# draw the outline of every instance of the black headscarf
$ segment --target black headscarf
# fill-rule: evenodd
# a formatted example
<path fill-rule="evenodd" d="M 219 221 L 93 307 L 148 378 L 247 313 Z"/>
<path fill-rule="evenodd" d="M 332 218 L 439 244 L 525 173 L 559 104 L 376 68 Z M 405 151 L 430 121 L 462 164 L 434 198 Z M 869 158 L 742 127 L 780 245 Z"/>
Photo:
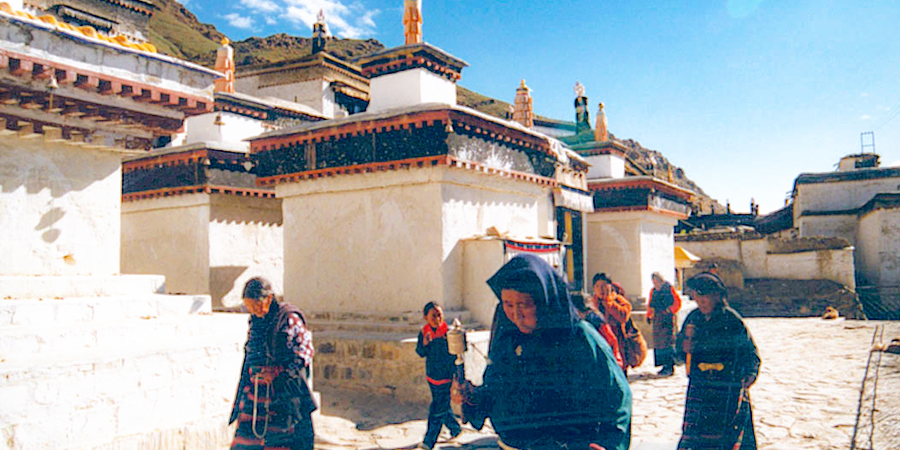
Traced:
<path fill-rule="evenodd" d="M 503 289 L 510 289 L 529 294 L 536 305 L 537 325 L 536 333 L 557 332 L 561 331 L 571 333 L 579 319 L 569 297 L 566 284 L 562 278 L 546 261 L 533 255 L 523 254 L 514 257 L 496 272 L 487 282 L 499 300 Z M 495 351 L 495 341 L 509 333 L 518 333 L 518 328 L 506 317 L 501 301 L 495 311 L 491 334 L 491 342 L 489 357 L 494 358 L 491 353 Z"/>

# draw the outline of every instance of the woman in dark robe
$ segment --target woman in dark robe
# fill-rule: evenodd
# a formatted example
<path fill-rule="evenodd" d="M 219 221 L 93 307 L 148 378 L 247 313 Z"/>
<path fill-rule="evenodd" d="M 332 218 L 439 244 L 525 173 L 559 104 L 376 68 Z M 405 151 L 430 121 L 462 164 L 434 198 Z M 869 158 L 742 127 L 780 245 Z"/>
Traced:
<path fill-rule="evenodd" d="M 702 273 L 686 281 L 687 293 L 697 302 L 698 308 L 689 314 L 677 339 L 677 346 L 688 367 L 689 384 L 686 398 L 682 437 L 678 449 L 756 450 L 756 444 L 749 390 L 758 375 L 760 360 L 756 346 L 740 315 L 728 306 L 726 299 L 727 290 L 721 280 L 713 274 Z"/>
<path fill-rule="evenodd" d="M 674 374 L 675 360 L 676 315 L 681 305 L 681 299 L 670 284 L 664 280 L 660 273 L 654 272 L 651 277 L 654 286 L 649 295 L 650 300 L 647 313 L 647 319 L 652 323 L 655 366 L 663 366 L 658 375 L 665 376 L 670 376 Z"/>
<path fill-rule="evenodd" d="M 631 432 L 631 393 L 623 372 L 617 364 L 610 347 L 591 325 L 578 318 L 570 301 L 564 281 L 545 261 L 531 255 L 519 255 L 510 260 L 487 282 L 501 302 L 496 308 L 489 349 L 489 363 L 483 377 L 484 383 L 476 388 L 467 382 L 456 396 L 462 402 L 463 418 L 480 430 L 488 416 L 499 437 L 501 447 L 517 449 L 600 448 L 608 450 L 624 450 L 629 447 Z"/>
<path fill-rule="evenodd" d="M 246 283 L 243 294 L 244 304 L 250 314 L 250 324 L 241 374 L 230 421 L 239 421 L 231 449 L 244 450 L 282 449 L 299 450 L 313 450 L 314 435 L 311 414 L 316 408 L 308 383 L 309 372 L 314 352 L 311 333 L 307 328 L 302 312 L 291 304 L 275 301 L 275 295 L 269 282 L 261 278 L 253 278 Z"/>

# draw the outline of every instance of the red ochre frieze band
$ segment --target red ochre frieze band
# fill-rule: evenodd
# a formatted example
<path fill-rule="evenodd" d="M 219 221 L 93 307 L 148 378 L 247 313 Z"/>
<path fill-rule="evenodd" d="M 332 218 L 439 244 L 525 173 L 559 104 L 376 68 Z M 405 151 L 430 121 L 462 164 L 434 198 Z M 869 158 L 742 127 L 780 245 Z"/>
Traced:
<path fill-rule="evenodd" d="M 690 191 L 655 180 L 645 179 L 630 180 L 626 178 L 620 181 L 599 183 L 589 183 L 588 189 L 592 192 L 618 190 L 637 189 L 644 189 L 653 190 L 673 195 L 686 200 L 690 199 L 692 195 Z"/>
<path fill-rule="evenodd" d="M 371 65 L 363 68 L 362 72 L 364 76 L 371 78 L 386 74 L 417 68 L 423 68 L 453 81 L 457 81 L 462 78 L 460 72 L 422 56 L 415 56 L 411 55 L 400 59 L 390 60 L 383 63 Z"/>
<path fill-rule="evenodd" d="M 683 220 L 689 218 L 688 214 L 670 210 L 653 206 L 647 205 L 622 206 L 610 207 L 597 207 L 595 204 L 594 212 L 602 212 L 606 213 L 617 212 L 636 212 L 647 211 L 667 215 Z"/>
<path fill-rule="evenodd" d="M 448 155 L 433 156 L 400 160 L 353 165 L 313 170 L 261 178 L 257 179 L 257 186 L 268 186 L 305 180 L 346 175 L 438 166 L 446 166 L 460 168 L 532 182 L 540 185 L 552 187 L 558 186 L 558 181 L 537 175 L 494 168 L 478 163 L 461 160 Z"/>
<path fill-rule="evenodd" d="M 122 195 L 122 202 L 128 202 L 141 200 L 175 196 L 198 193 L 212 194 L 217 193 L 249 197 L 266 198 L 275 198 L 275 192 L 268 190 L 255 189 L 213 185 L 197 185 L 191 186 L 172 187 L 131 193 Z"/>

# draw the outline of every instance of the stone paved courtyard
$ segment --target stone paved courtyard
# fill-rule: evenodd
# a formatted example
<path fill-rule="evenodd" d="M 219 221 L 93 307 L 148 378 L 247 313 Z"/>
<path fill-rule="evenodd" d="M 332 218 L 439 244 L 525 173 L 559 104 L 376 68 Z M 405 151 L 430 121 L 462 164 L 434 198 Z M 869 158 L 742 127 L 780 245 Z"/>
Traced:
<path fill-rule="evenodd" d="M 885 324 L 884 341 L 900 336 L 900 322 L 826 321 L 816 318 L 796 319 L 746 319 L 760 351 L 763 363 L 758 381 L 751 391 L 757 435 L 761 449 L 849 449 L 857 414 L 860 391 L 874 329 L 877 324 Z M 427 405 L 403 405 L 384 398 L 360 398 L 344 392 L 323 392 L 323 411 L 315 425 L 321 442 L 315 447 L 323 449 L 398 449 L 415 447 L 424 434 Z M 673 450 L 680 434 L 686 379 L 683 368 L 679 366 L 674 377 L 656 378 L 651 354 L 644 365 L 629 375 L 634 397 L 632 450 Z M 879 402 L 875 436 L 885 442 L 895 442 L 888 437 L 900 434 L 900 419 L 896 406 L 884 406 L 900 392 L 900 355 L 883 354 L 879 374 Z M 496 448 L 496 439 L 487 429 L 477 432 L 466 425 L 461 439 L 455 444 L 438 444 L 437 448 L 458 449 Z M 872 449 L 891 448 L 878 445 L 877 438 Z"/>

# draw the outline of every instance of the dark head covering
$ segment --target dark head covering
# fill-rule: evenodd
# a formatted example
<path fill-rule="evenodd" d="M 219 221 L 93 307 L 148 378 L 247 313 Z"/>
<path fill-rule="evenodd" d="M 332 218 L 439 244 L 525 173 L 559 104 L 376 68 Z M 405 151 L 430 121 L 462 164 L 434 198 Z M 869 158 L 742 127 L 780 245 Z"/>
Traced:
<path fill-rule="evenodd" d="M 562 278 L 547 262 L 533 255 L 524 254 L 515 256 L 493 275 L 487 282 L 497 297 L 501 300 L 501 291 L 506 288 L 529 294 L 535 303 L 537 320 L 537 333 L 543 333 L 552 330 L 564 330 L 571 333 L 579 319 L 570 301 L 566 284 Z M 506 316 L 500 301 L 495 311 L 491 334 L 492 348 L 495 340 L 508 333 L 517 332 L 517 327 Z"/>
<path fill-rule="evenodd" d="M 686 288 L 694 291 L 701 295 L 706 295 L 714 293 L 719 293 L 723 299 L 727 296 L 727 290 L 721 279 L 716 275 L 706 272 L 694 276 L 685 283 Z"/>

